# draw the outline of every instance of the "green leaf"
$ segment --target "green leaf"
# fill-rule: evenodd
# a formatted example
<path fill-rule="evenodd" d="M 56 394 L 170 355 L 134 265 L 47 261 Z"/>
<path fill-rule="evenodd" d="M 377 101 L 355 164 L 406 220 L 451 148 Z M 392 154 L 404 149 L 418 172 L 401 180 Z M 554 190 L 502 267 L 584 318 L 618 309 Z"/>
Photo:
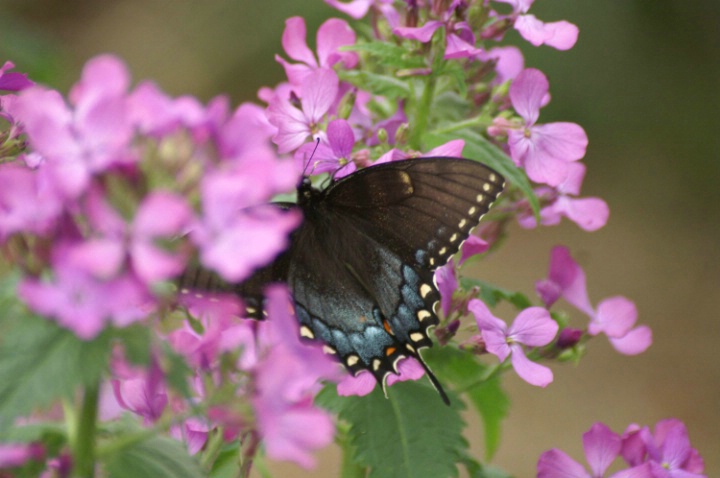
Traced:
<path fill-rule="evenodd" d="M 396 69 L 406 69 L 419 68 L 427 66 L 425 60 L 420 56 L 415 53 L 395 44 L 384 42 L 375 41 L 359 43 L 352 45 L 345 46 L 339 49 L 345 51 L 351 51 L 364 52 L 378 60 L 378 63 L 385 67 L 390 67 Z"/>
<path fill-rule="evenodd" d="M 466 290 L 476 286 L 480 288 L 481 299 L 490 307 L 495 307 L 499 301 L 504 300 L 509 302 L 520 310 L 533 306 L 532 302 L 522 293 L 498 287 L 492 284 L 478 279 L 464 277 L 460 279 L 461 287 Z"/>
<path fill-rule="evenodd" d="M 464 423 L 460 415 L 461 403 L 456 395 L 451 395 L 452 407 L 443 405 L 436 391 L 426 385 L 416 382 L 402 382 L 389 387 L 387 400 L 378 388 L 366 397 L 347 397 L 343 401 L 339 417 L 350 425 L 350 441 L 356 452 L 355 461 L 362 466 L 370 467 L 370 478 L 413 478 L 458 476 L 456 465 L 468 445 L 461 435 Z"/>
<path fill-rule="evenodd" d="M 154 437 L 131 447 L 124 448 L 111 456 L 104 463 L 108 478 L 199 478 L 205 475 L 198 464 L 187 452 L 184 446 L 178 441 L 164 437 Z"/>
<path fill-rule="evenodd" d="M 506 180 L 518 188 L 527 199 L 537 219 L 539 219 L 540 203 L 526 174 L 513 163 L 510 157 L 480 134 L 469 129 L 462 129 L 451 133 L 429 134 L 427 141 L 434 145 L 441 144 L 454 139 L 465 139 L 465 145 L 464 152 L 465 156 L 479 161 L 486 164 L 504 176 Z"/>
<path fill-rule="evenodd" d="M 111 332 L 105 332 L 92 341 L 82 341 L 69 331 L 61 328 L 48 320 L 34 316 L 23 309 L 17 316 L 2 318 L 5 332 L 0 349 L 0 427 L 20 416 L 26 415 L 35 408 L 49 405 L 53 400 L 63 397 L 72 397 L 78 386 L 96 383 L 107 368 L 111 349 L 110 344 Z"/>
<path fill-rule="evenodd" d="M 510 401 L 500 387 L 500 382 L 497 376 L 484 381 L 480 380 L 487 374 L 487 366 L 479 362 L 474 355 L 449 346 L 428 349 L 423 356 L 442 379 L 452 382 L 457 390 L 464 390 L 483 420 L 486 455 L 488 460 L 493 456 L 500 442 L 502 421 L 507 415 Z"/>
<path fill-rule="evenodd" d="M 405 98 L 410 97 L 410 89 L 407 82 L 394 77 L 363 71 L 353 70 L 351 71 L 342 71 L 338 72 L 340 79 L 348 82 L 356 86 L 361 89 L 368 91 L 374 94 L 387 97 L 388 99 Z"/>

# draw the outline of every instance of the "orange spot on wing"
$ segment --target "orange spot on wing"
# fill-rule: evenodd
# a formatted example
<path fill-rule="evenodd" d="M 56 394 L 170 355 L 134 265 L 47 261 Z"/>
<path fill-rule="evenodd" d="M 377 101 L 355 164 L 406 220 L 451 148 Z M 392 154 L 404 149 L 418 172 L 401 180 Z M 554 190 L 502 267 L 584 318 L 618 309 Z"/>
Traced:
<path fill-rule="evenodd" d="M 386 356 L 390 356 L 394 354 L 395 353 L 397 349 L 394 347 L 389 347 L 385 349 Z"/>

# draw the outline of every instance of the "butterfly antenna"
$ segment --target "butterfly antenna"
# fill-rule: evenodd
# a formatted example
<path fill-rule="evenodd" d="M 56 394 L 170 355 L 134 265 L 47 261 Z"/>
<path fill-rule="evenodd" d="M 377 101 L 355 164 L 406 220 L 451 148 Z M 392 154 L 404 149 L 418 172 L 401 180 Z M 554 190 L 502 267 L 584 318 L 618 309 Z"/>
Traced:
<path fill-rule="evenodd" d="M 308 159 L 302 174 L 304 178 L 305 177 L 309 175 L 307 174 L 306 173 L 308 168 L 312 163 L 312 159 L 314 156 L 316 152 L 320 142 L 320 137 L 316 138 L 316 143 L 311 155 Z M 314 163 L 311 171 L 310 174 L 312 174 L 312 169 L 313 171 L 316 165 Z"/>
<path fill-rule="evenodd" d="M 445 404 L 450 407 L 450 400 L 444 389 L 432 371 L 422 358 L 421 358 L 419 352 L 416 357 L 419 363 L 421 364 L 433 386 L 436 390 Z"/>

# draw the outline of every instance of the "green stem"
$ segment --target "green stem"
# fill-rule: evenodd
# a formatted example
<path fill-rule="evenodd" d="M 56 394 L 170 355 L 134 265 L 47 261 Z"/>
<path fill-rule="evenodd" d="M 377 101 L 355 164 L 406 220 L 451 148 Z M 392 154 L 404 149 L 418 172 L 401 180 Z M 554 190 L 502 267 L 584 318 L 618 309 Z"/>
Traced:
<path fill-rule="evenodd" d="M 99 385 L 96 383 L 86 387 L 83 399 L 81 405 L 80 412 L 77 417 L 78 421 L 75 429 L 76 435 L 72 448 L 74 461 L 73 472 L 73 476 L 79 478 L 91 478 L 94 476 L 95 460 L 95 436 L 97 421 L 99 394 Z"/>
<path fill-rule="evenodd" d="M 486 128 L 492 124 L 492 119 L 485 116 L 478 116 L 473 118 L 450 124 L 432 131 L 432 133 L 437 135 L 446 134 L 465 129 L 472 128 Z"/>
<path fill-rule="evenodd" d="M 242 444 L 240 467 L 238 474 L 238 478 L 249 478 L 255 456 L 260 443 L 258 435 L 254 431 L 247 434 L 244 439 Z"/>
<path fill-rule="evenodd" d="M 218 427 L 211 432 L 208 439 L 200 460 L 201 466 L 209 472 L 210 471 L 218 456 L 224 443 L 224 439 L 223 437 L 224 431 L 222 427 Z"/>
<path fill-rule="evenodd" d="M 431 74 L 427 79 L 419 103 L 416 105 L 414 123 L 412 125 L 411 135 L 409 139 L 409 146 L 417 151 L 422 149 L 422 138 L 425 134 L 429 123 L 429 119 L 435 87 L 435 79 Z"/>

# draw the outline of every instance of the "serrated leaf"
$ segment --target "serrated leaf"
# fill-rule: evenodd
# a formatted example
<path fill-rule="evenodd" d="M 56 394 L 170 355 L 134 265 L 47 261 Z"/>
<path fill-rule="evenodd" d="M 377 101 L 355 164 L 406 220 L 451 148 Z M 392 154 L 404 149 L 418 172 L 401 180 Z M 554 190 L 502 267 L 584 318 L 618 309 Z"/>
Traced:
<path fill-rule="evenodd" d="M 405 69 L 420 68 L 426 66 L 424 59 L 416 54 L 400 46 L 391 43 L 374 41 L 376 42 L 363 42 L 345 46 L 339 49 L 345 51 L 352 51 L 363 52 L 377 59 L 381 65 L 398 69 Z"/>
<path fill-rule="evenodd" d="M 442 404 L 435 390 L 418 382 L 404 382 L 393 385 L 388 391 L 389 399 L 385 398 L 379 388 L 366 397 L 345 397 L 339 416 L 350 425 L 350 441 L 356 452 L 355 461 L 362 466 L 370 467 L 370 478 L 416 478 L 457 476 L 457 464 L 467 445 L 461 434 L 464 424 L 459 412 L 462 406 L 457 396 L 451 395 L 452 406 L 448 407 Z"/>
<path fill-rule="evenodd" d="M 189 456 L 184 446 L 178 441 L 164 437 L 154 437 L 131 447 L 122 449 L 105 460 L 104 465 L 108 478 L 199 478 L 205 476 L 195 459 Z"/>
<path fill-rule="evenodd" d="M 346 81 L 356 86 L 361 89 L 368 91 L 374 94 L 387 97 L 388 99 L 407 98 L 410 94 L 410 88 L 406 82 L 394 77 L 363 71 L 353 70 L 351 71 L 340 71 L 338 74 L 341 80 Z"/>
<path fill-rule="evenodd" d="M 507 416 L 510 401 L 500 387 L 499 378 L 495 377 L 484 381 L 482 379 L 488 367 L 481 363 L 471 354 L 449 346 L 428 349 L 423 355 L 435 372 L 444 380 L 452 382 L 457 390 L 464 390 L 470 398 L 473 405 L 483 419 L 486 456 L 488 460 L 493 456 L 500 442 L 502 420 Z"/>
<path fill-rule="evenodd" d="M 464 153 L 466 157 L 474 159 L 486 164 L 504 176 L 506 180 L 516 186 L 523 194 L 527 200 L 535 216 L 539 220 L 540 203 L 529 180 L 524 172 L 516 166 L 506 154 L 480 134 L 469 129 L 463 129 L 450 133 L 432 133 L 428 135 L 428 142 L 433 145 L 441 144 L 454 139 L 465 139 Z"/>
<path fill-rule="evenodd" d="M 20 416 L 26 415 L 35 408 L 49 405 L 52 401 L 61 397 L 71 397 L 79 386 L 96 383 L 107 368 L 110 354 L 110 333 L 104 333 L 92 341 L 82 341 L 69 331 L 61 328 L 48 320 L 23 312 L 22 315 L 4 319 L 11 323 L 0 345 L 0 427 Z"/>

